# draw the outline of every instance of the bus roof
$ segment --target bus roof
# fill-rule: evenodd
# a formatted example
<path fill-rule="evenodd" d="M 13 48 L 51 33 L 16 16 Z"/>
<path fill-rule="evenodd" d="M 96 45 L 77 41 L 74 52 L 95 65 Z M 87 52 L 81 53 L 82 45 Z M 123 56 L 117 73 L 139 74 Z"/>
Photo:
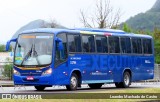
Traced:
<path fill-rule="evenodd" d="M 127 33 L 121 30 L 109 29 L 100 29 L 86 28 L 74 28 L 76 29 L 72 29 L 75 30 L 87 31 L 94 32 L 101 32 L 114 33 L 121 34 L 125 34 Z"/>
<path fill-rule="evenodd" d="M 27 30 L 22 32 L 21 34 L 26 33 L 52 33 L 56 35 L 59 33 L 66 33 L 64 32 L 73 33 L 90 34 L 100 35 L 113 36 L 123 36 L 136 37 L 151 38 L 153 37 L 149 35 L 140 34 L 128 33 L 127 33 L 121 30 L 107 29 L 98 29 L 88 28 L 84 28 L 68 29 L 64 29 L 48 28 L 39 28 L 37 29 Z"/>

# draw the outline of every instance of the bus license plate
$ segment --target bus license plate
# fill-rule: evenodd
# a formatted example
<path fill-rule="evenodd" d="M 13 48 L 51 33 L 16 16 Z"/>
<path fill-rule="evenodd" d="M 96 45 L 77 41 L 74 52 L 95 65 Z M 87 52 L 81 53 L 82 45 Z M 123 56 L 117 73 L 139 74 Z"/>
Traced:
<path fill-rule="evenodd" d="M 34 77 L 32 76 L 27 76 L 27 80 L 34 80 Z"/>

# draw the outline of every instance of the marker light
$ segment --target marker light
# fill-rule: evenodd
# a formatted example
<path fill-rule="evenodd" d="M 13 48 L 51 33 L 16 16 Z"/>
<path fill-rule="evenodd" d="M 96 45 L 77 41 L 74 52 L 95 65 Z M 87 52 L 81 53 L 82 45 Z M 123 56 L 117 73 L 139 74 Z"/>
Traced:
<path fill-rule="evenodd" d="M 104 33 L 105 36 L 111 36 L 113 34 L 109 33 Z"/>
<path fill-rule="evenodd" d="M 17 70 L 13 69 L 13 73 L 16 75 L 20 75 L 20 74 Z"/>
<path fill-rule="evenodd" d="M 42 73 L 42 75 L 48 75 L 52 73 L 52 68 L 49 68 L 49 69 Z"/>

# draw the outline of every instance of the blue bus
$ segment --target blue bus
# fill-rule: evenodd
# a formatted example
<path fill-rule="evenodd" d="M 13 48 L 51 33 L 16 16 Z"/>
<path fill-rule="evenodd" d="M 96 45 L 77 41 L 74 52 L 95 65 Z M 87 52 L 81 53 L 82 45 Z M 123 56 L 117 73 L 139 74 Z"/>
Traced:
<path fill-rule="evenodd" d="M 131 84 L 131 82 L 136 81 L 151 79 L 153 79 L 154 75 L 154 49 L 153 38 L 148 35 L 134 34 L 125 32 L 120 30 L 104 29 L 92 29 L 88 28 L 74 29 L 62 29 L 42 28 L 31 30 L 22 32 L 18 37 L 7 42 L 6 49 L 8 49 L 11 42 L 16 42 L 14 52 L 14 56 L 13 77 L 15 85 L 19 85 L 34 86 L 37 90 L 42 91 L 47 87 L 51 87 L 54 85 L 65 85 L 68 90 L 75 90 L 83 84 L 88 84 L 90 88 L 96 89 L 101 88 L 102 85 L 106 83 L 115 83 L 116 88 L 128 88 Z"/>

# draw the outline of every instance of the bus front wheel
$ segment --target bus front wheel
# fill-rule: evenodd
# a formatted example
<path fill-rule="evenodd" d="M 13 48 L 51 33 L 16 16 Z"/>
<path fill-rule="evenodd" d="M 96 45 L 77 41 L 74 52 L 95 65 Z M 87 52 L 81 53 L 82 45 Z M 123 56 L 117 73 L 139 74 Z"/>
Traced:
<path fill-rule="evenodd" d="M 45 86 L 34 86 L 37 91 L 43 91 L 45 88 Z"/>
<path fill-rule="evenodd" d="M 116 82 L 115 85 L 118 89 L 119 88 L 128 88 L 130 85 L 131 81 L 131 77 L 130 73 L 126 71 L 125 73 L 124 71 L 123 78 L 123 82 L 118 82 L 120 83 Z"/>
<path fill-rule="evenodd" d="M 70 85 L 66 85 L 67 90 L 73 91 L 77 89 L 78 85 L 78 78 L 76 74 L 74 72 L 71 76 L 70 81 Z"/>

